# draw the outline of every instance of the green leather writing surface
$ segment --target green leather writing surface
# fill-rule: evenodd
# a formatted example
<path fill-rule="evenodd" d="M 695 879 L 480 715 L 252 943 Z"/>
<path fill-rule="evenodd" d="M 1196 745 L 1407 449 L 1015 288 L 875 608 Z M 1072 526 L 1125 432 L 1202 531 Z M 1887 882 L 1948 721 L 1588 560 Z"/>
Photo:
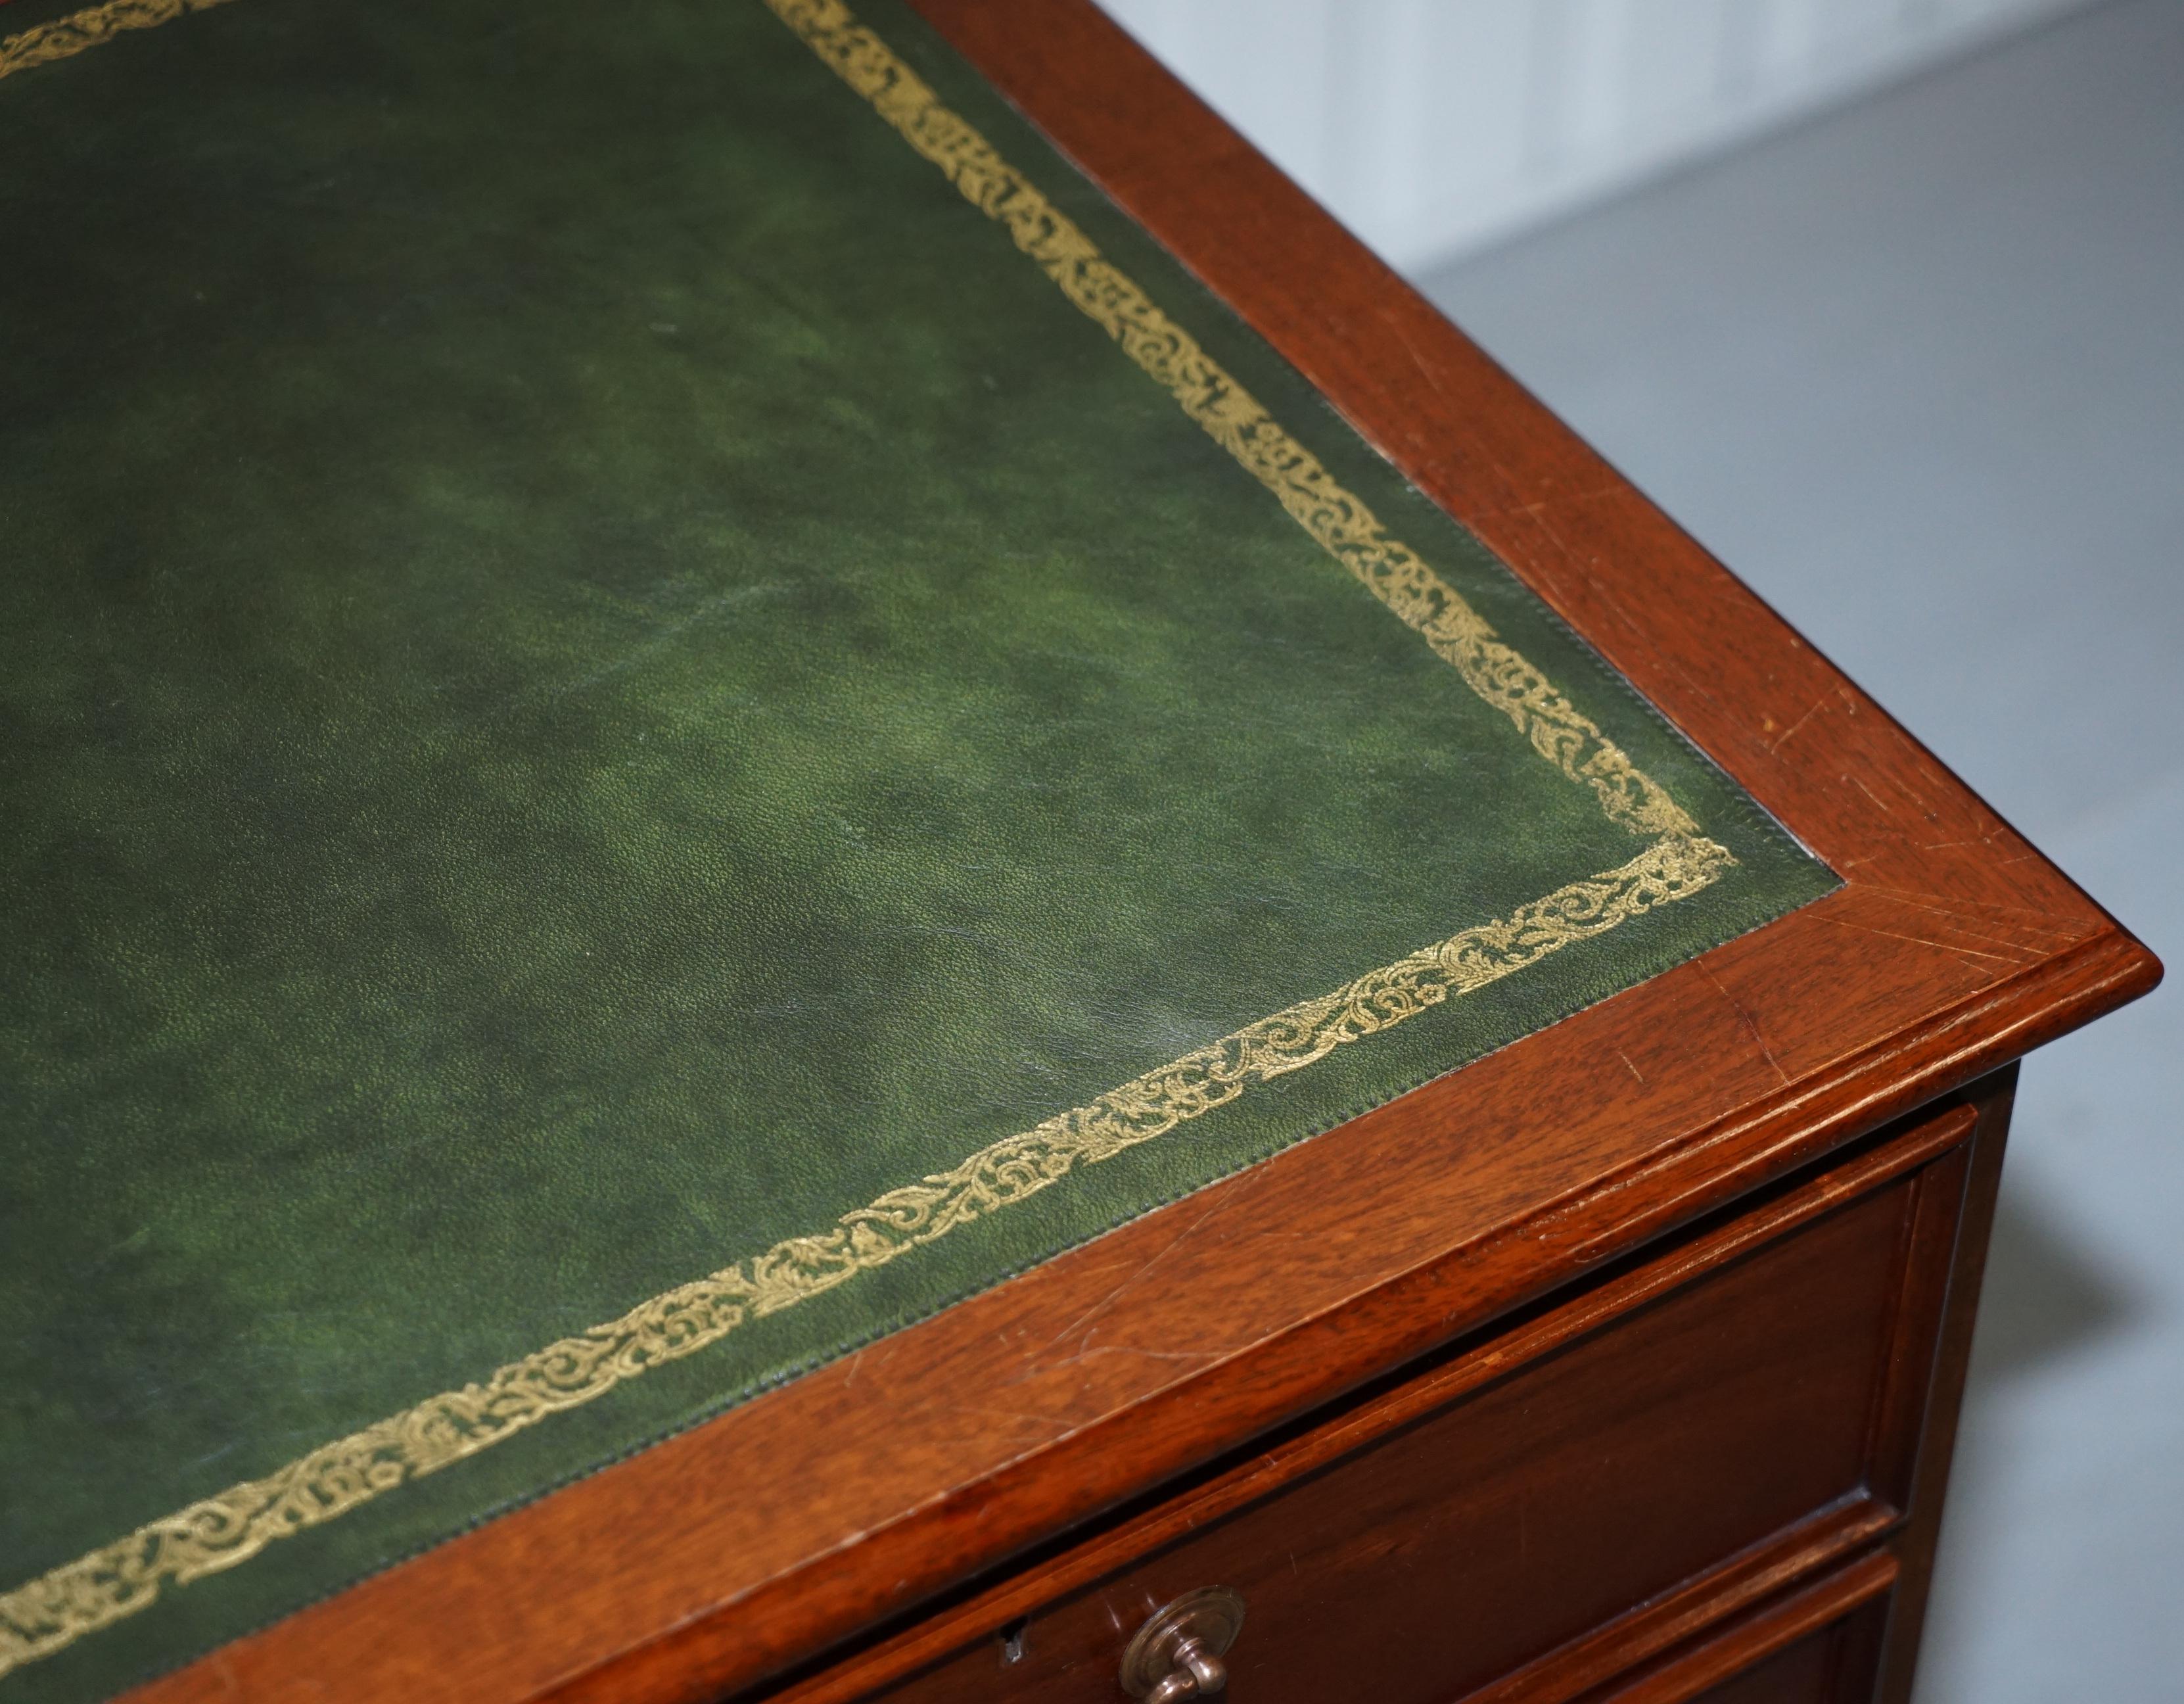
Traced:
<path fill-rule="evenodd" d="M 99 1697 L 1524 1036 L 1825 891 L 1834 880 L 896 4 L 825 1 L 131 0 L 86 11 L 24 0 L 0 16 L 0 158 L 39 164 L 1 181 L 0 874 L 0 1310 L 16 1338 L 0 1401 L 0 1699 Z"/>

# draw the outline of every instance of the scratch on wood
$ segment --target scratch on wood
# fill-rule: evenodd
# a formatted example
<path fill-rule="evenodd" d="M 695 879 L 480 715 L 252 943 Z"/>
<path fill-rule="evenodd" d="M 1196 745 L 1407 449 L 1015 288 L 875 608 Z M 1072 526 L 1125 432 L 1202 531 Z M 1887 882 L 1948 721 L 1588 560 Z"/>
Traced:
<path fill-rule="evenodd" d="M 1092 1322 L 1110 1309 L 1117 1299 L 1142 1282 L 1173 1252 L 1195 1236 L 1203 1226 L 1225 1212 L 1240 1198 L 1241 1191 L 1232 1189 L 1220 1192 L 1206 1209 L 1180 1226 L 1163 1245 L 1049 1339 L 1047 1347 L 1050 1351 L 1082 1331 L 1087 1332 L 1083 1346 L 1060 1363 L 1065 1365 L 1089 1352 Z"/>
<path fill-rule="evenodd" d="M 1742 1025 L 1762 1056 L 1786 1086 L 1794 1081 L 1769 1047 L 1757 1022 L 1750 1012 L 1731 996 L 1711 969 L 1701 960 L 1697 967 L 1737 1015 Z"/>
<path fill-rule="evenodd" d="M 1219 1358 L 1219 1352 L 1210 1349 L 1159 1350 L 1127 1344 L 1108 1344 L 1086 1348 L 1045 1364 L 1044 1370 L 1050 1371 L 1080 1365 L 1098 1356 L 1109 1355 L 1130 1355 L 1155 1360 L 1206 1363 Z"/>
<path fill-rule="evenodd" d="M 1833 917 L 1819 916 L 1814 920 L 1833 926 L 1852 930 L 1902 941 L 1962 956 L 1988 959 L 2017 967 L 2031 961 L 2025 954 L 2008 954 L 1984 952 L 1975 948 Z"/>
<path fill-rule="evenodd" d="M 994 1407 L 989 1405 L 950 1401 L 936 1393 L 934 1400 L 917 1405 L 958 1415 L 1005 1421 L 1031 1428 L 1037 1435 L 1051 1438 L 1066 1429 L 1072 1423 L 1058 1414 L 1043 1414 Z"/>
<path fill-rule="evenodd" d="M 1769 742 L 1768 750 L 1777 752 L 1826 706 L 1832 694 L 1825 694 L 1817 700 L 1784 731 Z"/>
<path fill-rule="evenodd" d="M 1436 396 L 1445 402 L 1453 402 L 1442 388 L 1438 375 L 1429 366 L 1418 352 L 1399 316 L 1384 306 L 1379 314 L 1384 324 L 1394 332 L 1412 364 Z"/>
<path fill-rule="evenodd" d="M 1929 801 L 1911 786 L 1900 773 L 1892 772 L 1890 778 L 1896 788 L 1913 802 L 1928 820 L 1935 820 L 1939 815 Z M 1902 736 L 1901 743 L 1908 746 L 1908 736 Z"/>
<path fill-rule="evenodd" d="M 1953 901 L 1943 897 L 1878 885 L 1862 886 L 1861 892 L 1941 915 L 1962 924 L 1968 913 L 1987 921 L 1986 913 L 2006 913 L 2012 919 L 2028 919 L 2025 925 L 2064 941 L 2077 941 L 2098 932 L 2096 926 L 2081 920 L 2058 918 L 2048 910 L 1992 901 Z"/>
<path fill-rule="evenodd" d="M 1858 787 L 1885 816 L 1892 814 L 1890 807 L 1875 795 L 1856 774 L 1846 773 L 1841 779 Z"/>

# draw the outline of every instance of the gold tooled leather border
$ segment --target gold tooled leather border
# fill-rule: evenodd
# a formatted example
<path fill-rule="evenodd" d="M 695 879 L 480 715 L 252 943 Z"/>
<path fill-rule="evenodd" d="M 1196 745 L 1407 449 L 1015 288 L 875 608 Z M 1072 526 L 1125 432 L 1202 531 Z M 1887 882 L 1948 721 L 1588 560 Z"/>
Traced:
<path fill-rule="evenodd" d="M 109 0 L 107 3 L 80 11 L 0 39 L 0 78 L 36 66 L 67 59 L 103 42 L 125 31 L 156 26 L 181 15 L 226 3 L 226 0 Z"/>
<path fill-rule="evenodd" d="M 1448 662 L 1480 698 L 1510 718 L 1539 752 L 1572 779 L 1591 786 L 1609 818 L 1636 835 L 1692 835 L 1697 829 L 1685 813 L 1424 562 L 1397 539 L 1240 384 L 1097 249 L 1089 238 L 852 14 L 844 0 L 766 0 L 766 3 L 922 155 L 941 169 L 964 197 L 1006 229 L 1017 245 L 1240 464 L 1266 486 L 1300 525 Z"/>
<path fill-rule="evenodd" d="M 660 1366 L 706 1349 L 745 1322 L 794 1305 L 1178 1126 L 1264 1083 L 1711 884 L 1735 862 L 1654 783 L 1328 471 L 1034 186 L 838 0 L 766 0 L 766 4 L 911 144 L 989 216 L 1317 539 L 1570 779 L 1591 788 L 1608 818 L 1651 843 L 1626 864 L 1580 880 L 1243 1029 L 844 1215 L 831 1225 L 650 1299 L 618 1318 L 504 1366 L 483 1382 L 440 1394 L 180 1511 L 0 1595 L 0 1677 L 151 1605 L 163 1590 L 240 1564 L 281 1538 L 322 1524 L 410 1480 L 448 1467 Z M 127 29 L 146 27 L 224 0 L 114 0 L 0 42 L 0 74 L 70 56 Z"/>
<path fill-rule="evenodd" d="M 955 1167 L 883 1194 L 818 1233 L 783 1240 L 762 1254 L 650 1299 L 621 1316 L 503 1366 L 485 1381 L 443 1394 L 160 1519 L 0 1597 L 0 1676 L 154 1602 L 161 1590 L 243 1562 L 277 1539 L 326 1522 L 402 1483 L 471 1457 L 556 1413 L 591 1401 L 652 1368 L 706 1349 L 748 1321 L 780 1311 L 1058 1183 L 1077 1167 L 1112 1158 L 1267 1082 L 1648 911 L 1707 887 L 1734 861 L 1724 847 L 1702 838 L 1663 837 L 1619 869 L 1578 882 L 1245 1028 L 1045 1122 L 977 1151 Z"/>

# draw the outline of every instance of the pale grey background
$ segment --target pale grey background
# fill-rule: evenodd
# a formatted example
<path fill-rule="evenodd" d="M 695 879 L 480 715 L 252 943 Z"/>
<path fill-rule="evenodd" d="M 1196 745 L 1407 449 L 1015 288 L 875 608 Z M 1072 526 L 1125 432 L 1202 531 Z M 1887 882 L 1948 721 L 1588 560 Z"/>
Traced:
<path fill-rule="evenodd" d="M 2180 0 L 2119 0 L 2079 14 L 1422 280 L 1451 314 L 2182 974 L 2184 970 L 2184 21 Z M 2184 1037 L 2176 986 L 2032 1059 L 2025 1073 L 1921 1682 L 1922 1704 L 2172 1704 L 2184 1695 Z"/>
<path fill-rule="evenodd" d="M 1286 170 L 1401 269 L 1441 262 L 1624 187 L 1672 164 L 1763 132 L 2087 2 L 2084 0 L 1099 0 Z"/>

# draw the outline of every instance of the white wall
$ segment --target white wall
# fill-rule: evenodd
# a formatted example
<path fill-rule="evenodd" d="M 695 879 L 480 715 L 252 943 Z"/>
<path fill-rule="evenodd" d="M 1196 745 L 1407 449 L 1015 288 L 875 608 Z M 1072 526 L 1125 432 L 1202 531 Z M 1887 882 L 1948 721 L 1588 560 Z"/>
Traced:
<path fill-rule="evenodd" d="M 2079 0 L 1100 0 L 1100 3 L 1254 142 L 1399 267 L 1416 270 L 1467 252 L 1686 159 L 1792 120 L 2079 3 Z"/>

